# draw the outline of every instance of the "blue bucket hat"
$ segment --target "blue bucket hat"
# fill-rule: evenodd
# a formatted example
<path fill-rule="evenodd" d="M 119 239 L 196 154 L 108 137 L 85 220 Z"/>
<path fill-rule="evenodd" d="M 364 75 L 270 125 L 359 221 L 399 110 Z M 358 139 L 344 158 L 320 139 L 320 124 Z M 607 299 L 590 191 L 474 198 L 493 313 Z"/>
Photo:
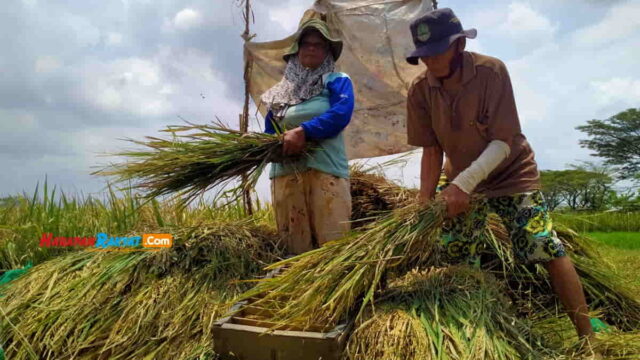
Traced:
<path fill-rule="evenodd" d="M 406 59 L 409 64 L 418 65 L 418 61 L 420 57 L 438 55 L 444 53 L 455 40 L 461 37 L 473 39 L 477 36 L 477 30 L 473 29 L 463 30 L 460 20 L 456 16 L 450 8 L 443 8 L 428 12 L 428 13 L 412 22 L 410 26 L 413 41 L 416 48 Z"/>

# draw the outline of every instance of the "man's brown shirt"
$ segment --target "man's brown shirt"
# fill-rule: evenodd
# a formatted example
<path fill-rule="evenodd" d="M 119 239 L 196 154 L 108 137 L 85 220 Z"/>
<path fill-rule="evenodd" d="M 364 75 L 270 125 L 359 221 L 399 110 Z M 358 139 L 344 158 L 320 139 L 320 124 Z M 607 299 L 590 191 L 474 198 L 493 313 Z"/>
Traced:
<path fill-rule="evenodd" d="M 491 141 L 498 140 L 506 142 L 511 148 L 510 154 L 474 191 L 490 197 L 495 197 L 536 190 L 540 189 L 539 175 L 533 152 L 521 129 L 516 107 L 510 78 L 504 63 L 498 59 L 476 53 L 464 52 L 460 88 L 454 92 L 446 90 L 440 81 L 427 70 L 415 79 L 408 93 L 407 110 L 407 121 L 408 141 L 410 145 L 425 147 L 440 146 L 446 155 L 444 170 L 447 177 L 452 180 L 480 156 Z"/>

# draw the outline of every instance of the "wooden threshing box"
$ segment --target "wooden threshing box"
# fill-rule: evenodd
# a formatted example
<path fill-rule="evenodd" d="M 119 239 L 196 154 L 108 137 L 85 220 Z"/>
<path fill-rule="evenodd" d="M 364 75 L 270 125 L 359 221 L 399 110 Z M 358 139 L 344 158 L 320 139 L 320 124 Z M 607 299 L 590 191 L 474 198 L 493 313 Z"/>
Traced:
<path fill-rule="evenodd" d="M 351 326 L 346 324 L 339 325 L 331 329 L 324 329 L 318 326 L 303 330 L 295 327 L 286 327 L 280 330 L 270 330 L 274 324 L 260 319 L 262 310 L 251 306 L 248 301 L 243 301 L 234 305 L 231 311 L 234 315 L 217 321 L 213 329 L 214 339 L 214 349 L 216 353 L 221 355 L 222 359 L 235 360 L 340 360 Z"/>

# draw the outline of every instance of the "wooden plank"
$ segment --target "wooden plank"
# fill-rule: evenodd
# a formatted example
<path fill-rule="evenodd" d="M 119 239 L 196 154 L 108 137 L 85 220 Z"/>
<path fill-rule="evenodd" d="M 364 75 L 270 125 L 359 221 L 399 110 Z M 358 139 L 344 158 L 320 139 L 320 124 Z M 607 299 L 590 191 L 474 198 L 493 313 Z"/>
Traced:
<path fill-rule="evenodd" d="M 214 350 L 221 355 L 222 359 L 249 360 L 340 360 L 342 346 L 333 338 L 328 338 L 322 333 L 290 331 L 280 331 L 268 332 L 263 328 L 234 324 L 226 324 L 221 327 L 214 328 Z"/>
<path fill-rule="evenodd" d="M 330 328 L 319 326 L 312 326 L 305 328 L 298 326 L 293 325 L 279 324 L 275 322 L 265 320 L 260 318 L 244 317 L 233 316 L 228 323 L 233 324 L 237 324 L 253 326 L 269 329 L 277 328 L 279 330 L 286 330 L 315 332 L 324 333 L 328 332 L 332 330 L 332 328 Z"/>

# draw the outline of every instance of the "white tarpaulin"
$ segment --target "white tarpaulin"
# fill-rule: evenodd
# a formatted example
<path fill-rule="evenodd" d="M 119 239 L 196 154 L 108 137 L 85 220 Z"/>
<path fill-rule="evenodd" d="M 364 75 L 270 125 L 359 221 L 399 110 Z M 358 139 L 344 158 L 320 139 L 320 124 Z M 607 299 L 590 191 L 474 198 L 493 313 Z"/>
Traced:
<path fill-rule="evenodd" d="M 353 118 L 344 134 L 349 158 L 354 159 L 387 155 L 407 151 L 411 149 L 406 143 L 406 95 L 412 79 L 424 70 L 424 66 L 412 66 L 406 63 L 405 58 L 413 46 L 408 24 L 413 20 L 431 9 L 431 1 L 413 0 L 317 0 L 312 11 L 305 12 L 305 18 L 324 15 L 333 33 L 339 36 L 344 42 L 343 52 L 337 63 L 338 70 L 349 74 L 354 84 L 356 95 L 356 106 Z M 279 41 L 256 43 L 250 42 L 246 45 L 245 58 L 253 63 L 251 75 L 251 97 L 259 105 L 261 94 L 281 79 L 285 64 L 281 57 L 294 40 L 292 36 Z M 264 117 L 266 109 L 261 105 L 260 110 Z"/>

